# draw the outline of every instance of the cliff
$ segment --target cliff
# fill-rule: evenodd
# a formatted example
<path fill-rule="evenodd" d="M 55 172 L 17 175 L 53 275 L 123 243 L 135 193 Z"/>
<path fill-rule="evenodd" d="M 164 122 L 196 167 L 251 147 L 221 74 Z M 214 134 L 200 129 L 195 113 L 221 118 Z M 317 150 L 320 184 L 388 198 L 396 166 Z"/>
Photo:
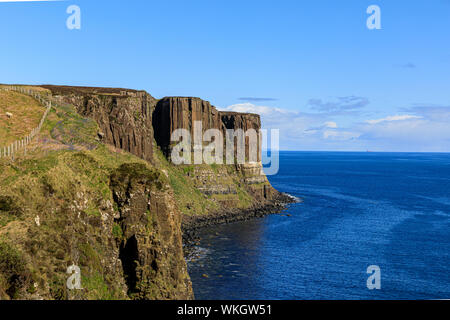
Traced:
<path fill-rule="evenodd" d="M 100 127 L 107 112 L 102 112 L 100 106 L 105 106 L 110 97 L 99 106 L 90 102 L 87 109 L 78 109 L 69 104 L 55 105 L 49 114 L 39 135 L 27 149 L 26 153 L 18 153 L 14 159 L 0 158 L 0 299 L 190 299 L 194 297 L 182 250 L 181 214 L 175 202 L 171 185 L 167 176 L 148 162 L 130 153 L 121 150 L 101 141 L 97 134 L 106 131 L 106 126 Z M 119 131 L 118 120 L 111 120 L 114 135 L 121 131 L 123 140 L 152 129 L 141 125 L 148 119 L 134 121 L 127 130 Z M 68 268 L 73 265 L 80 268 L 81 288 L 72 290 L 67 288 Z M 141 103 L 132 104 L 118 99 L 118 106 L 125 106 L 121 112 L 116 106 L 112 111 L 127 118 Z M 148 158 L 143 148 L 133 150 L 143 158 Z M 93 96 L 86 101 L 99 101 L 104 98 Z M 20 101 L 23 94 L 15 93 Z M 145 140 L 142 146 L 152 145 Z M 149 110 L 139 108 L 143 114 Z M 91 114 L 92 119 L 82 115 Z"/>
<path fill-rule="evenodd" d="M 167 97 L 160 100 L 156 105 L 153 115 L 153 125 L 156 142 L 166 156 L 170 157 L 170 137 L 172 132 L 177 129 L 186 129 L 194 136 L 194 122 L 198 121 L 202 123 L 202 134 L 211 129 L 217 129 L 221 131 L 225 140 L 227 130 L 241 130 L 245 131 L 252 129 L 258 131 L 261 127 L 261 123 L 259 115 L 246 113 L 226 112 L 219 111 L 208 102 L 199 98 L 185 97 Z M 247 136 L 245 143 L 246 155 L 248 159 L 249 147 L 249 140 Z M 258 157 L 257 162 L 261 160 L 260 156 L 261 150 L 258 142 Z"/>
<path fill-rule="evenodd" d="M 100 128 L 99 135 L 105 142 L 123 150 L 127 151 L 147 161 L 152 162 L 153 158 L 153 137 L 152 114 L 157 100 L 150 95 L 142 91 L 107 88 L 97 88 L 75 87 L 53 86 L 48 85 L 42 87 L 51 91 L 52 95 L 58 98 L 60 102 L 74 105 L 78 113 L 86 117 L 94 119 Z"/>
<path fill-rule="evenodd" d="M 171 180 L 175 186 L 175 191 L 180 209 L 189 216 L 195 215 L 213 214 L 220 211 L 236 208 L 249 208 L 253 206 L 264 206 L 280 195 L 269 183 L 262 171 L 261 156 L 261 146 L 257 140 L 257 162 L 237 165 L 211 165 L 181 166 L 183 176 L 178 179 L 187 181 L 174 181 L 179 174 L 175 168 L 160 158 L 158 153 L 161 151 L 165 158 L 170 161 L 171 144 L 170 139 L 172 132 L 177 129 L 186 129 L 193 135 L 193 123 L 199 120 L 202 124 L 202 133 L 210 129 L 219 129 L 225 138 L 227 129 L 258 130 L 262 127 L 259 115 L 246 113 L 226 112 L 219 111 L 207 101 L 193 97 L 167 97 L 157 100 L 146 92 L 126 89 L 51 86 L 42 86 L 51 91 L 53 96 L 63 102 L 73 104 L 79 113 L 95 120 L 102 130 L 101 136 L 105 135 L 105 142 L 132 153 L 172 173 Z M 245 137 L 245 155 L 248 160 L 250 147 L 249 137 Z M 186 201 L 184 193 L 197 195 L 192 201 Z M 196 194 L 199 192 L 206 197 Z"/>
<path fill-rule="evenodd" d="M 228 129 L 260 129 L 259 115 L 219 111 L 207 101 L 188 97 L 168 97 L 158 100 L 146 92 L 126 89 L 51 86 L 29 87 L 44 92 L 58 103 L 49 114 L 38 140 L 21 156 L 14 160 L 0 159 L 0 298 L 43 299 L 187 299 L 194 298 L 183 255 L 182 224 L 185 231 L 210 223 L 219 223 L 259 216 L 280 209 L 280 193 L 272 187 L 263 173 L 259 156 L 256 162 L 241 164 L 173 165 L 170 160 L 170 135 L 173 130 L 183 128 L 192 131 L 194 121 L 202 121 L 203 132 L 209 129 L 218 129 L 225 134 Z M 73 264 L 81 267 L 82 290 L 68 290 L 66 269 Z M 246 156 L 250 144 L 246 139 Z"/>
<path fill-rule="evenodd" d="M 193 185 L 196 190 L 207 196 L 204 201 L 207 207 L 209 201 L 214 209 L 204 212 L 190 209 L 195 205 L 187 203 L 183 206 L 188 213 L 188 217 L 193 215 L 197 216 L 201 213 L 214 214 L 230 209 L 246 209 L 252 207 L 260 207 L 269 203 L 276 197 L 280 195 L 270 184 L 262 171 L 260 142 L 258 138 L 256 147 L 257 153 L 256 162 L 247 162 L 243 164 L 223 165 L 202 165 L 184 166 L 185 176 Z M 221 131 L 225 140 L 227 130 L 241 130 L 245 132 L 250 129 L 254 129 L 257 133 L 261 127 L 260 115 L 254 114 L 219 111 L 208 102 L 198 98 L 184 97 L 166 97 L 157 102 L 153 116 L 153 124 L 156 143 L 169 160 L 171 151 L 170 134 L 177 129 L 187 129 L 193 136 L 193 127 L 194 121 L 202 121 L 202 134 L 210 129 L 217 129 Z M 248 136 L 244 140 L 246 160 L 249 158 L 250 144 Z"/>
<path fill-rule="evenodd" d="M 200 120 L 202 123 L 203 132 L 211 128 L 221 128 L 221 120 L 219 112 L 208 102 L 198 98 L 186 97 L 166 97 L 157 102 L 153 116 L 153 126 L 155 134 L 155 138 L 156 142 L 166 156 L 168 157 L 170 152 L 170 137 L 172 132 L 177 129 L 187 129 L 193 136 L 193 123 Z"/>

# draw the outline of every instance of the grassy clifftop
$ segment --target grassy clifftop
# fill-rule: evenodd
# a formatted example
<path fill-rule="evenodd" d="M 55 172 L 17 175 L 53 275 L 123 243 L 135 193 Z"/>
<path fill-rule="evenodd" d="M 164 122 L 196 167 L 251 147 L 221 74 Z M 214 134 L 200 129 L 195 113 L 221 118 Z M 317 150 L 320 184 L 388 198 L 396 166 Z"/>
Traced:
<path fill-rule="evenodd" d="M 30 96 L 10 91 L 6 91 L 0 90 L 0 146 L 6 146 L 11 143 L 28 135 L 39 123 L 45 110 L 46 109 Z M 12 114 L 12 117 L 8 117 L 7 113 Z"/>

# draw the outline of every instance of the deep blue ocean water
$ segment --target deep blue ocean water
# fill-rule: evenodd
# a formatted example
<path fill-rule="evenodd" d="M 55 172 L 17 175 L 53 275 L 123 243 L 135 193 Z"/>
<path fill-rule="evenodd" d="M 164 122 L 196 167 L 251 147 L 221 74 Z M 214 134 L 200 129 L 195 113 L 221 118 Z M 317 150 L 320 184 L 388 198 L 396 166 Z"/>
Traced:
<path fill-rule="evenodd" d="M 302 203 L 294 204 L 281 215 L 273 215 L 251 221 L 211 227 L 202 231 L 198 259 L 188 263 L 196 299 L 439 299 L 450 298 L 450 154 L 388 153 L 282 152 L 280 156 L 281 166 L 279 174 L 268 178 L 274 187 L 281 191 L 303 199 Z M 369 265 L 378 265 L 381 270 L 381 290 L 369 290 L 366 285 Z"/>

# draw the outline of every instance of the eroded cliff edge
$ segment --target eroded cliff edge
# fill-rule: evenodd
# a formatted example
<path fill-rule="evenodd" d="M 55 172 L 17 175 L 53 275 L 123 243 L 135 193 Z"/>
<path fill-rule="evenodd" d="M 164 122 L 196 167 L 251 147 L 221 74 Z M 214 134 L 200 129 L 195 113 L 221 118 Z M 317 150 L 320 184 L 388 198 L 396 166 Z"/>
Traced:
<path fill-rule="evenodd" d="M 181 224 L 187 235 L 193 229 L 211 223 L 219 223 L 259 216 L 279 210 L 283 204 L 282 195 L 272 187 L 263 173 L 260 162 L 237 165 L 188 165 L 176 166 L 170 163 L 170 133 L 177 128 L 192 129 L 193 121 L 202 121 L 203 131 L 214 128 L 224 131 L 228 129 L 260 129 L 259 115 L 221 112 L 203 99 L 187 97 L 169 97 L 157 100 L 143 90 L 50 86 L 30 87 L 41 91 L 60 103 L 50 113 L 36 144 L 27 154 L 13 162 L 2 160 L 0 164 L 0 298 L 50 299 L 191 299 L 193 294 L 183 255 Z M 73 263 L 82 269 L 83 290 L 66 290 L 67 268 Z"/>
<path fill-rule="evenodd" d="M 260 157 L 261 149 L 258 144 L 258 158 L 256 162 L 239 165 L 192 165 L 174 166 L 170 164 L 171 133 L 177 129 L 186 129 L 193 134 L 193 123 L 200 120 L 203 132 L 212 129 L 219 129 L 226 135 L 226 129 L 259 130 L 261 126 L 260 116 L 256 114 L 228 112 L 219 111 L 207 101 L 193 97 L 167 97 L 157 100 L 146 92 L 126 89 L 94 88 L 54 86 L 42 86 L 51 91 L 53 96 L 63 102 L 75 105 L 79 113 L 96 121 L 101 129 L 100 136 L 104 137 L 104 141 L 150 162 L 156 167 L 171 173 L 169 178 L 174 189 L 178 206 L 184 214 L 183 221 L 190 222 L 192 217 L 200 217 L 234 209 L 249 209 L 253 207 L 263 207 L 274 203 L 282 195 L 271 186 L 263 172 Z M 190 202 L 186 200 L 182 193 L 192 194 Z M 246 140 L 246 155 L 248 155 L 248 140 Z"/>

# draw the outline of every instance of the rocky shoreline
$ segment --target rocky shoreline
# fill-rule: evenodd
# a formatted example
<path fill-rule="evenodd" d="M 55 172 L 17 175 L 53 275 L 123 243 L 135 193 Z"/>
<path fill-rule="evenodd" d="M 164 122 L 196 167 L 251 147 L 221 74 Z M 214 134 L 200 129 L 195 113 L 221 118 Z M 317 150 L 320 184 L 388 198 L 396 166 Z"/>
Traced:
<path fill-rule="evenodd" d="M 195 245 L 198 241 L 198 231 L 204 228 L 216 225 L 227 224 L 240 221 L 247 221 L 256 218 L 261 218 L 268 215 L 281 213 L 282 211 L 286 210 L 288 205 L 294 203 L 302 201 L 285 193 L 281 193 L 268 204 L 260 206 L 256 206 L 246 209 L 232 209 L 217 213 L 213 213 L 203 216 L 187 216 L 183 217 L 182 227 L 183 241 L 185 248 Z"/>

